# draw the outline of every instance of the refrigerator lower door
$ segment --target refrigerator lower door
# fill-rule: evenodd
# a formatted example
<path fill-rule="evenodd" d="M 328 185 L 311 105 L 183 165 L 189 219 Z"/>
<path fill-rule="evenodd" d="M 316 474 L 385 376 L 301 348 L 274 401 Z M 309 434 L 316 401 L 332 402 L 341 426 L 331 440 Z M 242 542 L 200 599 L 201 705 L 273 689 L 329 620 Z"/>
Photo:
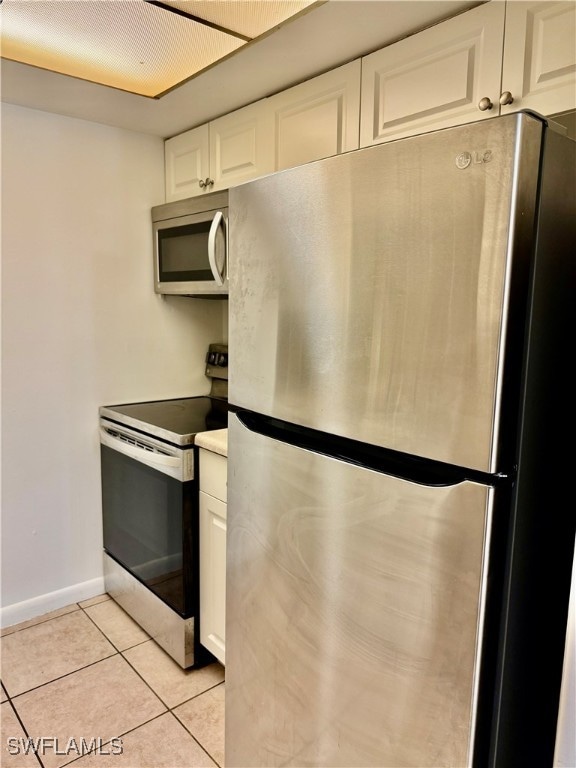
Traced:
<path fill-rule="evenodd" d="M 230 420 L 227 592 L 226 768 L 293 766 L 350 766 L 463 768 L 471 762 L 484 594 L 487 544 L 494 490 L 471 482 L 441 488 L 419 485 L 290 445 L 247 430 L 234 414 Z"/>

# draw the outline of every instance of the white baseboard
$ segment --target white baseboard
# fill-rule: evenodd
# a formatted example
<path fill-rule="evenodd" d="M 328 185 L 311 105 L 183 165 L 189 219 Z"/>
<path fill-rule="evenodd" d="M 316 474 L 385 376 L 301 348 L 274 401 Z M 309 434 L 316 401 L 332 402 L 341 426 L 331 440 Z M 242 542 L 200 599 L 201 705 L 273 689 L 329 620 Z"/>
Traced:
<path fill-rule="evenodd" d="M 0 627 L 5 628 L 37 617 L 54 610 L 65 607 L 73 603 L 91 598 L 105 592 L 103 576 L 77 584 L 27 600 L 0 608 Z"/>

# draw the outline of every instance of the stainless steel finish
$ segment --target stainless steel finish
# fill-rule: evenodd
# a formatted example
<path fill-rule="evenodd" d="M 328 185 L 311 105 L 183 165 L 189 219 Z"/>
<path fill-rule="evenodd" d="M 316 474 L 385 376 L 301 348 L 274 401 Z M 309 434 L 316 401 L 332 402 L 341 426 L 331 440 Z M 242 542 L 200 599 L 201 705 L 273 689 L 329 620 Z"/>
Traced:
<path fill-rule="evenodd" d="M 510 91 L 504 91 L 501 95 L 499 101 L 500 105 L 504 106 L 512 104 L 514 101 L 514 99 Z"/>
<path fill-rule="evenodd" d="M 478 109 L 481 111 L 487 111 L 492 109 L 493 108 L 493 104 L 491 100 L 487 97 L 482 97 L 478 103 Z"/>
<path fill-rule="evenodd" d="M 207 376 L 213 379 L 228 379 L 228 366 L 227 362 L 228 356 L 228 345 L 220 343 L 211 343 L 208 350 L 207 363 L 205 372 Z M 210 359 L 211 355 L 223 356 L 226 364 L 211 364 Z"/>
<path fill-rule="evenodd" d="M 424 487 L 250 433 L 232 413 L 229 426 L 226 717 L 226 765 L 230 768 L 289 766 L 349 766 L 462 768 L 470 765 L 480 636 L 486 583 L 486 530 L 493 502 L 493 489 L 469 482 L 449 487 Z"/>
<path fill-rule="evenodd" d="M 110 557 L 104 552 L 104 568 L 105 590 L 181 667 L 188 668 L 194 664 L 194 618 L 186 619 L 182 618 Z"/>
<path fill-rule="evenodd" d="M 512 270 L 516 263 L 528 259 L 534 244 L 534 228 L 539 170 L 539 164 L 543 133 L 543 123 L 533 119 L 520 119 L 521 115 L 514 115 L 510 118 L 518 123 L 515 139 L 515 152 L 513 158 L 513 173 L 511 183 L 511 202 L 509 212 L 509 233 L 506 256 L 506 275 L 504 281 L 503 310 L 501 322 L 501 335 L 495 391 L 493 425 L 493 444 L 497 446 L 502 424 L 502 394 L 504 382 L 504 370 L 506 362 L 504 348 L 506 338 L 510 324 L 525 324 L 523 302 L 511 302 Z M 492 472 L 497 471 L 496 463 L 492 462 L 489 468 Z"/>
<path fill-rule="evenodd" d="M 205 180 L 200 180 L 198 185 L 202 188 L 208 187 L 213 185 L 214 184 L 214 180 L 207 177 Z"/>
<path fill-rule="evenodd" d="M 228 207 L 228 190 L 209 193 L 200 197 L 193 197 L 152 207 L 151 212 L 152 222 L 156 222 L 199 213 L 203 213 L 208 210 L 216 210 Z"/>
<path fill-rule="evenodd" d="M 217 211 L 214 216 L 210 229 L 208 241 L 208 254 L 210 267 L 216 283 L 220 287 L 224 285 L 225 278 L 226 258 L 226 252 L 225 247 L 218 249 L 220 253 L 217 253 L 216 237 L 219 229 L 222 229 L 224 237 L 223 241 L 224 245 L 226 241 L 226 224 L 222 211 Z M 218 264 L 218 257 L 220 257 L 220 264 Z"/>
<path fill-rule="evenodd" d="M 211 380 L 210 396 L 228 401 L 228 345 L 220 343 L 210 343 L 208 353 L 205 373 Z M 224 358 L 225 364 L 220 363 L 216 364 L 211 363 L 211 355 L 216 355 Z"/>
<path fill-rule="evenodd" d="M 225 276 L 227 245 L 226 229 L 228 213 L 228 190 L 207 194 L 153 207 L 151 213 L 153 228 L 154 283 L 155 292 L 171 295 L 216 296 L 226 297 L 228 293 L 228 280 Z M 214 234 L 213 250 L 215 251 L 215 260 L 221 264 L 219 269 L 221 283 L 206 281 L 196 281 L 192 284 L 177 282 L 166 282 L 160 283 L 158 247 L 158 230 L 173 227 L 177 224 L 186 225 L 212 220 L 217 213 L 222 213 L 221 227 Z"/>
<path fill-rule="evenodd" d="M 181 482 L 194 479 L 194 469 L 193 450 L 183 450 L 152 438 L 101 417 L 100 422 L 100 443 L 134 459 L 139 462 L 173 478 Z"/>
<path fill-rule="evenodd" d="M 408 453 L 489 472 L 499 471 L 497 422 L 504 364 L 505 311 L 509 300 L 511 259 L 526 257 L 522 250 L 532 230 L 538 166 L 525 173 L 520 159 L 538 154 L 543 123 L 528 114 L 518 113 L 369 148 L 279 173 L 230 189 L 230 338 L 236 340 L 229 395 L 233 404 L 294 423 Z M 470 165 L 462 169 L 454 162 L 460 153 L 470 153 Z M 520 245 L 510 245 L 520 235 Z"/>
<path fill-rule="evenodd" d="M 176 445 L 186 446 L 194 444 L 194 435 L 182 435 L 175 432 L 171 432 L 164 428 L 158 427 L 147 422 L 143 422 L 136 418 L 122 414 L 121 418 L 122 424 L 140 431 L 144 431 L 150 436 L 160 438 L 165 441 L 168 441 Z M 99 411 L 100 417 L 118 422 L 118 413 L 114 411 L 114 407 L 100 406 Z"/>

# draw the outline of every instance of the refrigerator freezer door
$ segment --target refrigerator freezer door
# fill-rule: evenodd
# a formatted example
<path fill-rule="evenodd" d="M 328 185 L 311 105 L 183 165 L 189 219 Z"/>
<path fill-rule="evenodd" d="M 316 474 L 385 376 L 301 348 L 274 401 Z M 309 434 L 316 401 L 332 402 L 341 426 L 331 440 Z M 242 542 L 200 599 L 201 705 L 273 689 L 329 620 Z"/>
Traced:
<path fill-rule="evenodd" d="M 469 482 L 450 487 L 422 486 L 298 448 L 249 431 L 234 415 L 230 419 L 227 603 L 226 730 L 226 765 L 230 768 L 290 766 L 412 768 L 469 766 L 478 668 L 477 643 L 482 627 L 486 540 L 493 502 L 493 489 Z"/>
<path fill-rule="evenodd" d="M 236 405 L 294 423 L 395 450 L 488 472 L 502 471 L 497 458 L 506 335 L 524 324 L 522 309 L 516 301 L 517 318 L 508 313 L 511 291 L 525 301 L 525 272 L 529 269 L 542 123 L 529 115 L 517 114 L 364 149 L 278 173 L 230 190 L 230 346 L 235 349 L 229 384 L 229 400 Z M 512 412 L 516 412 L 518 397 L 512 397 Z M 503 434 L 515 434 L 510 424 Z M 513 346 L 522 349 L 521 337 Z"/>

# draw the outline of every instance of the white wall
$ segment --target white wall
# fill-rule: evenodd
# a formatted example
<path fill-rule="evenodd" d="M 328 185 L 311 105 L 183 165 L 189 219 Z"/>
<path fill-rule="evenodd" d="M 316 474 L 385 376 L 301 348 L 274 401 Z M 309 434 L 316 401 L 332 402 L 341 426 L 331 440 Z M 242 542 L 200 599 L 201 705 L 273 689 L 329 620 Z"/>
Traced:
<path fill-rule="evenodd" d="M 159 138 L 15 106 L 2 104 L 2 600 L 4 623 L 66 602 L 69 596 L 94 588 L 101 578 L 101 527 L 98 422 L 98 407 L 103 404 L 204 394 L 210 389 L 203 369 L 207 344 L 224 336 L 222 302 L 158 296 L 153 292 L 150 206 L 163 202 L 163 141 Z"/>

